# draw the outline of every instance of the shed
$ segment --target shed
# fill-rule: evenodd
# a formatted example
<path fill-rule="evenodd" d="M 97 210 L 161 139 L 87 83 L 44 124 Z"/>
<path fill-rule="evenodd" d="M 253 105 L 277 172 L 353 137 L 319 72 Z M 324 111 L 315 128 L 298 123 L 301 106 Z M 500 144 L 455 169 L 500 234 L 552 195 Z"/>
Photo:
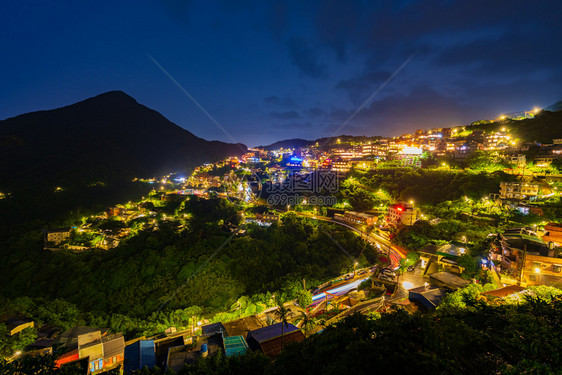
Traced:
<path fill-rule="evenodd" d="M 285 324 L 284 329 L 282 329 L 282 323 L 278 323 L 268 326 L 249 332 L 247 338 L 247 342 L 250 348 L 254 350 L 262 350 L 265 354 L 271 358 L 275 357 L 282 351 L 282 346 L 292 342 L 299 342 L 304 339 L 304 335 L 300 330 L 300 329 L 292 324 Z"/>
<path fill-rule="evenodd" d="M 442 288 L 434 286 L 420 286 L 422 287 L 414 288 L 409 290 L 409 300 L 413 302 L 417 303 L 424 307 L 428 309 L 434 309 L 439 305 L 446 293 Z"/>

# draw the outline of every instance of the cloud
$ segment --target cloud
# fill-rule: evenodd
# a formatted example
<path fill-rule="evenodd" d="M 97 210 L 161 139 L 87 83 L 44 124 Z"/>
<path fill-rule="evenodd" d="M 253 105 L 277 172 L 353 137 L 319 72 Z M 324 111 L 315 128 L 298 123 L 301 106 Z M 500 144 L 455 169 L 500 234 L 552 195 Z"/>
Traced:
<path fill-rule="evenodd" d="M 281 112 L 274 111 L 269 114 L 273 118 L 286 120 L 289 119 L 296 119 L 301 117 L 302 116 L 295 111 L 291 111 Z"/>
<path fill-rule="evenodd" d="M 304 40 L 300 38 L 294 37 L 289 39 L 288 44 L 290 57 L 292 61 L 299 69 L 302 74 L 314 78 L 327 78 L 327 65 L 319 62 L 319 54 L 318 50 L 312 47 Z"/>

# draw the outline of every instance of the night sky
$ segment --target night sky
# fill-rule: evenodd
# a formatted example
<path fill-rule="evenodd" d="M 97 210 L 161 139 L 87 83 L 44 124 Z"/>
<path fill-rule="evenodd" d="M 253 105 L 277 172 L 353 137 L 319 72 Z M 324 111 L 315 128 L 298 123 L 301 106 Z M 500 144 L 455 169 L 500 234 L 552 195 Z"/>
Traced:
<path fill-rule="evenodd" d="M 467 124 L 480 119 L 496 118 L 501 113 L 547 106 L 562 99 L 562 3 L 558 1 L 368 1 L 132 1 L 120 2 L 59 0 L 51 2 L 25 1 L 3 2 L 0 6 L 1 67 L 0 72 L 0 119 L 36 110 L 56 108 L 111 90 L 123 90 L 141 103 L 158 111 L 175 123 L 204 138 L 231 141 L 151 60 L 150 55 L 230 133 L 235 140 L 253 146 L 296 137 L 311 139 L 338 134 L 393 136 L 421 128 Z"/>

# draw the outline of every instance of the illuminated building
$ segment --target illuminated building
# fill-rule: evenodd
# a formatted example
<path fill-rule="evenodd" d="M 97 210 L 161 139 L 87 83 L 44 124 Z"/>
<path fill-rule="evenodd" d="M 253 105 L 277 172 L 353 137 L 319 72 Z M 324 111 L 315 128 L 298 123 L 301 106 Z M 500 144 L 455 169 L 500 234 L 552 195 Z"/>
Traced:
<path fill-rule="evenodd" d="M 523 182 L 500 182 L 500 192 L 499 199 L 514 199 L 523 200 L 530 199 L 537 196 L 539 188 L 538 184 L 527 183 Z"/>
<path fill-rule="evenodd" d="M 388 224 L 393 226 L 404 225 L 410 225 L 414 224 L 417 219 L 417 211 L 412 204 L 408 203 L 400 202 L 393 205 L 390 205 L 387 210 L 386 220 Z"/>
<path fill-rule="evenodd" d="M 336 160 L 338 161 L 333 161 L 331 165 L 331 170 L 335 172 L 345 173 L 349 171 L 351 168 L 351 166 L 349 162 L 344 160 Z"/>
<path fill-rule="evenodd" d="M 59 228 L 51 230 L 46 231 L 45 238 L 46 242 L 49 243 L 53 243 L 54 245 L 58 245 L 67 240 L 70 238 L 71 229 L 70 227 L 67 227 L 63 228 Z"/>
<path fill-rule="evenodd" d="M 501 253 L 501 270 L 516 279 L 518 284 L 522 286 L 539 285 L 554 285 L 562 282 L 562 258 L 554 257 L 556 251 L 539 238 L 521 234 L 503 234 L 501 237 L 501 246 L 499 250 Z"/>

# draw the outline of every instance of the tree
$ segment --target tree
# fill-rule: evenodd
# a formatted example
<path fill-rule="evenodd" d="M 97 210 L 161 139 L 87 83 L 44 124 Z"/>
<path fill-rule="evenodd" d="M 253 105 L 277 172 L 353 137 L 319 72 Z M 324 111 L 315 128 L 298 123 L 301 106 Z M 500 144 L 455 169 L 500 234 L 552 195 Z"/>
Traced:
<path fill-rule="evenodd" d="M 313 328 L 314 324 L 314 322 L 305 311 L 299 311 L 299 316 L 296 321 L 297 323 L 301 322 L 301 327 L 304 331 L 305 338 L 306 338 L 309 331 Z"/>
<path fill-rule="evenodd" d="M 304 290 L 299 290 L 297 293 L 297 301 L 298 305 L 304 308 L 308 307 L 312 302 L 312 294 L 310 291 Z"/>
<path fill-rule="evenodd" d="M 288 325 L 288 318 L 291 313 L 291 311 L 282 304 L 279 304 L 277 311 L 276 309 L 276 314 L 282 324 L 281 346 L 283 347 L 284 345 L 284 330 L 286 325 Z"/>

